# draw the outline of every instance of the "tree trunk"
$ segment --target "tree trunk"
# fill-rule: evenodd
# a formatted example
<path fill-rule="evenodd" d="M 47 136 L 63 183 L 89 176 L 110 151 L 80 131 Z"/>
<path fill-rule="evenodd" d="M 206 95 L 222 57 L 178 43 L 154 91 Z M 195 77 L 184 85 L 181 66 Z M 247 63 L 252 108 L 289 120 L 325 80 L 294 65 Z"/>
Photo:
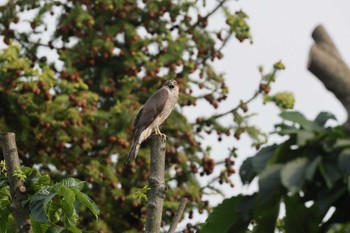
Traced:
<path fill-rule="evenodd" d="M 15 133 L 0 133 L 0 145 L 2 148 L 4 159 L 5 159 L 7 175 L 9 183 L 10 192 L 12 199 L 10 206 L 15 223 L 17 232 L 24 233 L 32 233 L 32 229 L 31 224 L 29 217 L 29 211 L 22 206 L 22 201 L 26 200 L 25 188 L 22 181 L 16 179 L 13 175 L 15 170 L 20 167 L 19 159 L 17 149 L 15 137 Z"/>
<path fill-rule="evenodd" d="M 147 219 L 145 233 L 159 233 L 161 225 L 162 218 L 163 204 L 164 196 L 165 198 L 166 188 L 164 178 L 165 163 L 165 159 L 166 139 L 159 135 L 153 135 L 151 138 L 151 149 L 150 168 L 149 187 L 151 188 L 148 193 Z"/>

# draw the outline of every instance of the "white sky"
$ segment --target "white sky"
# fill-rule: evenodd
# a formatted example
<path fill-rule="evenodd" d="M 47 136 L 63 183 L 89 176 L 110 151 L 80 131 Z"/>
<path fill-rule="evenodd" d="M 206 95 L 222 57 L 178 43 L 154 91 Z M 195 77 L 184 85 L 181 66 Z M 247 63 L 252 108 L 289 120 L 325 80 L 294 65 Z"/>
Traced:
<path fill-rule="evenodd" d="M 216 112 L 223 112 L 237 105 L 240 99 L 248 99 L 256 89 L 260 79 L 257 67 L 262 64 L 267 72 L 278 59 L 283 61 L 287 69 L 278 74 L 277 81 L 272 87 L 272 93 L 283 91 L 292 91 L 296 98 L 295 110 L 300 111 L 312 120 L 320 111 L 329 111 L 336 115 L 340 123 L 344 122 L 346 118 L 346 113 L 342 106 L 332 93 L 328 92 L 320 81 L 306 69 L 309 50 L 313 42 L 311 36 L 313 29 L 319 24 L 323 24 L 335 43 L 346 62 L 350 63 L 350 0 L 308 0 L 304 1 L 298 0 L 293 1 L 275 0 L 242 0 L 240 1 L 231 1 L 230 6 L 233 11 L 243 9 L 249 16 L 249 22 L 254 41 L 252 45 L 247 42 L 241 44 L 236 40 L 232 40 L 223 51 L 225 57 L 214 65 L 217 70 L 224 73 L 230 90 L 229 97 Z M 278 115 L 279 111 L 272 104 L 262 105 L 262 100 L 258 99 L 249 106 L 252 111 L 260 114 L 250 121 L 266 132 L 271 132 L 274 124 L 280 122 Z M 249 147 L 251 143 L 246 137 L 237 142 L 232 136 L 228 139 L 224 139 L 222 144 L 214 143 L 213 154 L 215 158 L 223 159 L 227 153 L 227 147 L 238 146 L 240 158 L 236 161 L 236 171 L 246 156 L 254 155 L 255 150 Z M 239 176 L 235 174 L 232 178 L 236 186 L 233 190 L 226 185 L 222 186 L 227 197 L 243 192 L 250 192 L 257 188 L 255 183 L 251 188 L 241 186 Z M 221 24 L 223 15 L 217 14 L 209 26 Z M 219 204 L 223 199 L 218 196 L 209 197 L 212 204 Z M 216 137 L 212 136 L 207 138 L 208 144 L 216 141 Z M 193 112 L 189 109 L 184 112 L 193 119 Z M 282 140 L 272 136 L 270 143 Z M 196 216 L 200 221 L 204 221 L 206 215 Z M 207 114 L 208 109 L 203 105 L 202 112 Z M 231 119 L 226 119 L 229 125 Z M 203 182 L 209 180 L 204 178 Z"/>

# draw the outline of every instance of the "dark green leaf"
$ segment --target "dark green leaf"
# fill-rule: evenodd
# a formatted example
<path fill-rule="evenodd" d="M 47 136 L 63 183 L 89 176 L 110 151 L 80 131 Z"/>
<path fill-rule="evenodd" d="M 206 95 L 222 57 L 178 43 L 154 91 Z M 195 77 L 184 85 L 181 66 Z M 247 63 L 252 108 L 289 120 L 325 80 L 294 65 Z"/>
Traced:
<path fill-rule="evenodd" d="M 74 192 L 78 201 L 82 204 L 86 206 L 93 214 L 97 219 L 98 217 L 98 216 L 100 213 L 99 209 L 95 203 L 91 200 L 89 196 L 84 193 L 81 192 L 77 189 L 73 189 Z"/>
<path fill-rule="evenodd" d="M 318 125 L 323 127 L 326 124 L 328 120 L 333 119 L 333 120 L 337 120 L 334 114 L 327 112 L 322 112 L 318 114 L 314 121 L 314 122 L 318 124 Z"/>
<path fill-rule="evenodd" d="M 4 185 L 8 185 L 8 179 L 5 177 L 0 177 L 0 187 L 1 189 Z"/>
<path fill-rule="evenodd" d="M 31 197 L 29 205 L 31 214 L 36 221 L 41 222 L 48 222 L 48 220 L 46 212 L 47 206 L 52 199 L 52 198 L 56 196 L 56 193 L 51 193 L 47 190 L 46 189 L 42 189 L 37 192 Z"/>
<path fill-rule="evenodd" d="M 318 232 L 318 226 L 317 211 L 317 207 L 313 206 L 309 208 L 305 207 L 304 203 L 298 201 L 298 197 L 293 197 L 285 196 L 284 200 L 286 208 L 285 227 L 286 232 L 291 233 L 302 233 L 300 232 L 314 233 Z"/>
<path fill-rule="evenodd" d="M 281 181 L 280 175 L 282 167 L 283 166 L 279 164 L 275 164 L 275 165 L 266 168 L 259 176 L 259 182 L 258 180 L 259 188 L 259 201 L 262 205 L 263 204 L 269 201 L 274 197 L 278 197 L 280 193 Z"/>
<path fill-rule="evenodd" d="M 344 176 L 346 176 L 350 175 L 350 149 L 344 149 L 340 154 L 338 161 L 338 165 L 342 172 Z"/>
<path fill-rule="evenodd" d="M 341 177 L 342 176 L 336 163 L 332 163 L 325 161 L 324 162 L 320 164 L 319 168 L 320 168 L 321 175 L 322 175 L 325 181 L 328 188 L 332 188 L 335 182 L 339 180 Z"/>
<path fill-rule="evenodd" d="M 240 176 L 242 180 L 243 183 L 247 183 L 251 182 L 255 175 L 261 172 L 265 167 L 271 157 L 273 156 L 277 146 L 275 143 L 274 145 L 268 146 L 261 149 L 256 155 L 245 160 L 242 165 L 240 169 Z"/>
<path fill-rule="evenodd" d="M 303 116 L 300 112 L 294 111 L 287 111 L 281 113 L 280 116 L 282 118 L 285 120 L 291 121 L 291 122 L 299 124 L 303 129 L 310 130 L 318 130 L 319 128 L 315 123 L 306 119 L 304 115 Z"/>
<path fill-rule="evenodd" d="M 11 212 L 8 208 L 4 207 L 5 208 L 0 209 L 0 232 L 5 233 L 7 233 L 7 225 L 9 216 Z"/>
<path fill-rule="evenodd" d="M 256 233 L 274 233 L 275 231 L 276 222 L 278 217 L 280 206 L 280 201 L 276 201 L 262 212 L 258 210 L 258 216 L 255 216 L 254 219 L 256 221 L 256 225 L 254 228 L 253 232 Z"/>
<path fill-rule="evenodd" d="M 310 181 L 312 181 L 314 175 L 318 166 L 321 161 L 321 157 L 316 157 L 313 161 L 309 162 L 308 166 L 305 172 L 305 178 Z"/>
<path fill-rule="evenodd" d="M 213 212 L 209 216 L 201 229 L 200 233 L 214 233 L 218 232 L 223 233 L 235 232 L 240 233 L 245 231 L 232 231 L 232 228 L 237 225 L 241 225 L 246 229 L 249 223 L 242 222 L 241 215 L 237 213 L 239 203 L 243 200 L 243 196 L 235 196 L 224 200 L 221 204 L 214 208 Z M 250 206 L 249 208 L 246 204 L 245 206 L 241 206 L 240 210 L 249 211 Z"/>
<path fill-rule="evenodd" d="M 281 173 L 281 181 L 285 188 L 286 188 L 293 194 L 299 191 L 301 188 L 305 180 L 305 176 L 306 170 L 308 166 L 308 159 L 306 158 L 298 158 L 288 163 L 282 168 Z"/>

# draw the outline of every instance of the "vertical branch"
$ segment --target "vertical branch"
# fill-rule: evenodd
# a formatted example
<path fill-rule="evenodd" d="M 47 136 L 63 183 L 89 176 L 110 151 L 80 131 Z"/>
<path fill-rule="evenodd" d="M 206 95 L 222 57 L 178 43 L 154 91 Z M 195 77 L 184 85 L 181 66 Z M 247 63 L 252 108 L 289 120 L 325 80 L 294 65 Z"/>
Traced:
<path fill-rule="evenodd" d="M 153 135 L 151 138 L 151 147 L 150 170 L 149 185 L 151 189 L 148 192 L 147 220 L 145 233 L 159 233 L 160 231 L 162 217 L 163 205 L 164 197 L 166 192 L 166 188 L 164 179 L 165 161 L 165 145 L 166 139 L 159 135 Z"/>
<path fill-rule="evenodd" d="M 176 230 L 177 226 L 181 219 L 181 217 L 185 209 L 186 205 L 188 201 L 188 199 L 186 198 L 182 198 L 182 199 L 179 206 L 177 211 L 175 215 L 171 225 L 169 229 L 168 233 L 174 233 Z"/>
<path fill-rule="evenodd" d="M 0 145 L 2 148 L 3 154 L 5 159 L 7 174 L 8 179 L 10 188 L 10 192 L 12 199 L 10 207 L 14 218 L 17 232 L 24 233 L 32 233 L 31 223 L 29 219 L 29 212 L 22 205 L 22 201 L 26 199 L 25 188 L 22 181 L 17 180 L 13 175 L 15 170 L 20 167 L 17 149 L 15 138 L 15 133 L 0 133 Z"/>

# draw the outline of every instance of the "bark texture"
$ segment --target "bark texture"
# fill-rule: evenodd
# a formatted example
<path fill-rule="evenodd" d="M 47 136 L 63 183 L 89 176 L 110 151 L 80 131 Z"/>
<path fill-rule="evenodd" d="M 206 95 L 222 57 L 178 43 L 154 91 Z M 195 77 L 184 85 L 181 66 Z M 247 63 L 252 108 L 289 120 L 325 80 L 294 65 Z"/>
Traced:
<path fill-rule="evenodd" d="M 148 196 L 147 217 L 145 233 L 159 233 L 162 219 L 163 203 L 167 187 L 166 189 L 164 178 L 165 163 L 165 159 L 166 139 L 159 135 L 153 135 L 151 138 L 151 149 L 150 168 L 149 187 L 151 188 L 148 192 Z"/>
<path fill-rule="evenodd" d="M 20 168 L 19 158 L 18 155 L 15 137 L 15 133 L 0 133 L 0 145 L 2 148 L 4 159 L 5 159 L 7 175 L 9 183 L 10 191 L 12 202 L 10 206 L 14 219 L 16 227 L 17 232 L 24 233 L 32 233 L 32 228 L 31 223 L 29 217 L 29 211 L 22 206 L 22 201 L 26 199 L 25 188 L 22 181 L 17 180 L 13 175 L 16 168 Z"/>
<path fill-rule="evenodd" d="M 331 38 L 323 26 L 319 25 L 313 30 L 312 36 L 315 42 L 310 49 L 308 65 L 308 69 L 323 83 L 325 87 L 335 95 L 343 105 L 347 112 L 348 118 L 344 125 L 346 130 L 350 131 L 350 69 L 344 61 Z"/>

